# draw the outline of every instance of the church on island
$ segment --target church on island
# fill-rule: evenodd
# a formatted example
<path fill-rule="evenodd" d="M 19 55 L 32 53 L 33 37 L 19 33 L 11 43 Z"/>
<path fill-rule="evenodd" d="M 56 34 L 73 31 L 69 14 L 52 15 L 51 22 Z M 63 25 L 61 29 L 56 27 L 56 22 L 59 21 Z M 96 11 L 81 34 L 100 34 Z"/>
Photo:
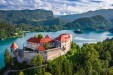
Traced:
<path fill-rule="evenodd" d="M 21 63 L 24 61 L 28 61 L 26 62 L 30 63 L 30 60 L 38 54 L 42 55 L 45 61 L 52 60 L 60 56 L 65 54 L 71 49 L 72 35 L 70 34 L 61 34 L 61 35 L 53 39 L 47 35 L 43 38 L 33 37 L 29 38 L 26 42 L 27 42 L 27 46 L 25 47 L 22 48 L 24 49 L 19 49 L 17 44 L 14 42 L 12 44 L 10 48 L 11 48 L 11 56 L 16 60 Z"/>

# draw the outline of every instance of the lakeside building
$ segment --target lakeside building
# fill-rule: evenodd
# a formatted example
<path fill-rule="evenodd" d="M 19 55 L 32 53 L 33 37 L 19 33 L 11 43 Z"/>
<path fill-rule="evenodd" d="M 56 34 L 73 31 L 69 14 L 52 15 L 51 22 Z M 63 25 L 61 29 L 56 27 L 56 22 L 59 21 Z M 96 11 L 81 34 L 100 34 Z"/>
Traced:
<path fill-rule="evenodd" d="M 65 54 L 71 49 L 72 35 L 70 34 L 61 34 L 61 35 L 53 39 L 48 36 L 50 35 L 47 35 L 43 38 L 39 38 L 33 37 L 29 38 L 26 42 L 27 42 L 27 49 L 32 49 L 32 51 L 26 50 L 22 49 L 24 50 L 18 49 L 17 43 L 16 45 L 15 41 L 11 46 L 11 51 L 12 57 L 16 59 L 17 61 L 21 63 L 23 61 L 27 61 L 29 63 L 31 59 L 37 55 L 37 54 L 41 54 L 43 57 L 45 61 L 52 60 L 60 56 Z M 46 48 L 46 44 L 47 46 L 49 48 Z"/>

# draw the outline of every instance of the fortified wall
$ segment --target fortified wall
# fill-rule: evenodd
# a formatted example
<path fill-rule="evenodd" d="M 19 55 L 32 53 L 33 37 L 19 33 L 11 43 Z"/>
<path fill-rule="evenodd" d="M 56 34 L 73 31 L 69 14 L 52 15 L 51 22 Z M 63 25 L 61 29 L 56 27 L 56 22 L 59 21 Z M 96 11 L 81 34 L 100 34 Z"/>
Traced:
<path fill-rule="evenodd" d="M 49 61 L 47 60 L 52 60 L 60 56 L 61 56 L 61 48 L 59 47 L 57 48 L 50 49 L 45 51 L 47 56 L 46 60 Z"/>
<path fill-rule="evenodd" d="M 60 56 L 66 54 L 69 50 L 68 51 L 64 50 L 60 47 L 55 48 L 46 50 L 43 52 L 39 52 L 39 55 L 40 53 L 43 57 L 45 61 L 52 60 L 59 57 Z"/>

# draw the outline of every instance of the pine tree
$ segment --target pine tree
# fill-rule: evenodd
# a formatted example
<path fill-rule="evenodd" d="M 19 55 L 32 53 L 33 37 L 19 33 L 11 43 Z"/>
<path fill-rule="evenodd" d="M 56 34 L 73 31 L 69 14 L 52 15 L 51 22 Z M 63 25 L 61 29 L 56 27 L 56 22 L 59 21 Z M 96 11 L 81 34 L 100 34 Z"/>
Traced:
<path fill-rule="evenodd" d="M 8 50 L 9 49 L 6 49 L 4 54 L 4 58 L 5 66 L 10 66 L 11 62 L 11 56 Z"/>

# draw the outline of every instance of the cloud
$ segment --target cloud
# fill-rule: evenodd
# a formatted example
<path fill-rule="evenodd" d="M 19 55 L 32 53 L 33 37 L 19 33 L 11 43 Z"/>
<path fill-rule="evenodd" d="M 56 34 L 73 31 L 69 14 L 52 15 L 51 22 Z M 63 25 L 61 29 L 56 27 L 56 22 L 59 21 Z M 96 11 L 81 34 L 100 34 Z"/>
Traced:
<path fill-rule="evenodd" d="M 0 0 L 0 9 L 3 10 L 18 10 L 29 9 L 31 10 L 36 9 L 40 9 L 51 10 L 55 13 L 54 14 L 58 15 L 61 14 L 65 15 L 68 14 L 85 13 L 84 12 L 97 10 L 102 9 L 113 9 L 113 0 Z"/>

